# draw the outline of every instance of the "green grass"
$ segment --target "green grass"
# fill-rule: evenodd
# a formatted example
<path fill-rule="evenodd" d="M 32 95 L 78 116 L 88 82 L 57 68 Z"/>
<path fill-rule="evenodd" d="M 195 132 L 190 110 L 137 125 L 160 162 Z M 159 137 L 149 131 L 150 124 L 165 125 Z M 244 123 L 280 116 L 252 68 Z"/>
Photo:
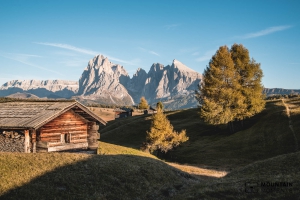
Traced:
<path fill-rule="evenodd" d="M 131 148 L 126 147 L 118 145 L 111 144 L 103 142 L 99 142 L 99 146 L 97 152 L 98 155 L 120 155 L 118 154 L 125 155 L 131 155 L 147 157 L 155 159 L 157 159 L 158 158 L 148 153 L 142 152 L 142 151 Z"/>
<path fill-rule="evenodd" d="M 215 179 L 211 181 L 201 182 L 192 186 L 180 194 L 177 195 L 175 199 L 227 199 L 276 199 L 280 200 L 285 199 L 294 200 L 292 199 L 298 200 L 300 196 L 300 173 L 299 169 L 300 161 L 300 152 L 293 153 L 282 155 L 261 161 L 255 162 L 237 170 L 233 171 L 223 178 L 219 179 Z M 292 183 L 292 187 L 261 187 L 261 183 L 265 183 L 268 182 L 272 183 L 277 182 L 285 182 Z M 246 183 L 258 184 L 255 188 L 256 192 L 252 193 L 246 192 L 247 187 Z"/>
<path fill-rule="evenodd" d="M 263 112 L 249 119 L 244 121 L 245 130 L 230 134 L 226 128 L 221 126 L 214 126 L 208 125 L 201 121 L 198 113 L 198 109 L 192 109 L 168 112 L 167 115 L 175 130 L 179 131 L 185 128 L 190 141 L 188 141 L 166 155 L 165 159 L 181 163 L 189 163 L 214 168 L 233 169 L 237 167 L 241 167 L 256 161 L 262 160 L 283 154 L 294 152 L 294 146 L 295 142 L 291 130 L 288 128 L 289 122 L 284 106 L 280 100 L 278 101 L 271 101 L 267 103 L 266 108 Z M 151 116 L 139 116 L 110 122 L 105 128 L 101 129 L 101 141 L 139 149 L 146 136 L 146 131 L 150 129 L 151 120 Z M 300 108 L 299 112 L 295 112 L 292 117 L 296 119 L 300 118 Z M 295 130 L 300 127 L 300 119 L 294 125 Z"/>
<path fill-rule="evenodd" d="M 199 118 L 197 109 L 192 109 L 167 112 L 167 116 L 176 130 L 186 129 L 190 140 L 166 155 L 166 159 L 183 163 L 192 163 L 192 167 L 185 165 L 180 166 L 172 165 L 187 172 L 197 171 L 198 178 L 175 168 L 149 154 L 143 152 L 139 149 L 146 136 L 146 131 L 150 129 L 151 115 L 133 117 L 109 122 L 107 126 L 101 129 L 101 140 L 98 150 L 98 155 L 91 155 L 75 153 L 39 153 L 35 154 L 15 153 L 0 153 L 0 199 L 300 199 L 300 152 L 295 152 L 295 138 L 289 127 L 289 121 L 283 102 L 280 100 L 268 102 L 264 111 L 258 115 L 245 121 L 245 130 L 230 134 L 223 126 L 212 126 L 204 124 Z M 288 190 L 280 190 L 276 187 L 274 192 L 263 192 L 260 187 L 258 193 L 245 193 L 245 186 L 247 182 L 257 183 L 266 182 L 291 182 L 294 186 Z M 291 111 L 291 118 L 297 141 L 300 137 L 300 99 L 285 100 Z M 215 173 L 224 171 L 230 172 L 224 177 Z M 205 178 L 202 174 L 207 174 L 211 178 Z M 193 167 L 202 166 L 202 169 Z"/>
<path fill-rule="evenodd" d="M 0 199 L 99 199 L 166 199 L 177 194 L 198 181 L 188 174 L 178 170 L 157 159 L 142 156 L 121 154 L 117 155 L 93 155 L 70 153 L 40 153 L 36 154 L 14 153 L 0 153 L 0 171 L 1 175 L 0 188 Z"/>

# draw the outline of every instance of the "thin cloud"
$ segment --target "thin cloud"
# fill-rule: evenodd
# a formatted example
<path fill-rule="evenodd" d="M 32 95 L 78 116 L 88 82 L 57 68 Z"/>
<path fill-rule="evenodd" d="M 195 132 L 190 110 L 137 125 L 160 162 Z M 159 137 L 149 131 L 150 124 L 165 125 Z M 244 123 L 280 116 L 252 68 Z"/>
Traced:
<path fill-rule="evenodd" d="M 167 25 L 163 26 L 168 30 L 173 29 L 176 27 L 180 26 L 180 24 L 169 24 L 171 25 Z"/>
<path fill-rule="evenodd" d="M 44 70 L 45 71 L 47 71 L 55 73 L 59 75 L 63 75 L 62 74 L 56 71 L 45 68 L 34 64 L 28 62 L 26 57 L 24 58 L 23 56 L 23 58 L 18 56 L 12 57 L 4 55 L 1 55 L 0 53 L 0 57 L 1 56 L 8 59 L 20 62 L 20 63 L 33 67 Z M 18 55 L 17 53 L 16 55 Z"/>
<path fill-rule="evenodd" d="M 97 52 L 90 50 L 85 49 L 76 47 L 71 45 L 66 44 L 54 43 L 47 43 L 39 42 L 35 42 L 33 43 L 43 45 L 56 47 L 70 50 L 86 54 L 95 56 L 96 55 L 100 53 L 98 52 Z"/>
<path fill-rule="evenodd" d="M 290 28 L 293 27 L 288 25 L 286 26 L 280 26 L 270 27 L 266 29 L 253 33 L 250 33 L 240 37 L 241 38 L 246 39 L 259 37 L 271 34 L 277 32 L 285 30 Z"/>
<path fill-rule="evenodd" d="M 149 53 L 157 56 L 161 56 L 159 54 L 153 51 L 149 51 Z"/>
<path fill-rule="evenodd" d="M 74 51 L 81 53 L 90 55 L 95 56 L 99 54 L 105 55 L 101 53 L 91 50 L 80 48 L 70 45 L 66 44 L 54 43 L 36 42 L 33 43 L 42 45 L 51 46 L 55 47 L 69 50 Z M 123 63 L 132 65 L 136 65 L 135 64 L 130 62 L 131 61 L 126 61 L 121 59 L 110 56 L 106 54 L 107 57 L 111 60 L 112 60 Z"/>
<path fill-rule="evenodd" d="M 215 52 L 215 50 L 212 50 L 205 52 L 206 53 L 202 56 L 197 58 L 196 61 L 200 62 L 210 60 L 214 54 Z"/>
<path fill-rule="evenodd" d="M 159 56 L 160 56 L 157 52 L 145 49 L 146 48 L 139 47 L 137 48 L 144 52 L 147 52 L 154 55 Z"/>

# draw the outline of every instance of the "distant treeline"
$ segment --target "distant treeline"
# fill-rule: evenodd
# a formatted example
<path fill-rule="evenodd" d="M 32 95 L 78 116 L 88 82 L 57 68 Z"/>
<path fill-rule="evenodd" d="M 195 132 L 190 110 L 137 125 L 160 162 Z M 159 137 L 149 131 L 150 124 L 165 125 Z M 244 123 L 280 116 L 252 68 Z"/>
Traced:
<path fill-rule="evenodd" d="M 266 100 L 272 100 L 281 99 L 296 98 L 300 97 L 300 94 L 287 94 L 289 95 L 285 94 L 276 94 L 278 95 L 273 95 L 266 97 Z"/>

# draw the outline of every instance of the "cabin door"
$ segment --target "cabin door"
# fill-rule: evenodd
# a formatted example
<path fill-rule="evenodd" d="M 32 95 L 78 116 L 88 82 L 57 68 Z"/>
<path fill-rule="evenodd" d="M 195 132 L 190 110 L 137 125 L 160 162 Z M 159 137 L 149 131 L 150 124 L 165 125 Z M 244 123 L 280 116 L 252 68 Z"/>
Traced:
<path fill-rule="evenodd" d="M 63 133 L 65 134 L 61 134 L 61 142 L 64 143 L 70 143 L 71 141 L 71 134 L 69 133 Z"/>

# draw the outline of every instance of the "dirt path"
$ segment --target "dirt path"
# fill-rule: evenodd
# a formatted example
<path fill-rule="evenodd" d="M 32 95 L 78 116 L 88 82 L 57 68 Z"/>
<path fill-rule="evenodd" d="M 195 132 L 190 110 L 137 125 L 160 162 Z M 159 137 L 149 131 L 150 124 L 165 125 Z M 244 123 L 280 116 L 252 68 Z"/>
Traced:
<path fill-rule="evenodd" d="M 289 127 L 291 130 L 292 131 L 295 142 L 295 151 L 298 151 L 299 148 L 298 141 L 293 128 L 293 124 L 291 119 L 289 106 L 285 103 L 284 99 L 282 99 L 282 102 L 286 109 L 286 112 L 289 119 Z"/>
<path fill-rule="evenodd" d="M 213 170 L 211 169 L 207 169 L 195 166 L 178 164 L 177 163 L 165 162 L 168 164 L 180 170 L 188 173 L 202 179 L 206 179 L 221 178 L 228 174 L 228 172 L 224 171 Z"/>

